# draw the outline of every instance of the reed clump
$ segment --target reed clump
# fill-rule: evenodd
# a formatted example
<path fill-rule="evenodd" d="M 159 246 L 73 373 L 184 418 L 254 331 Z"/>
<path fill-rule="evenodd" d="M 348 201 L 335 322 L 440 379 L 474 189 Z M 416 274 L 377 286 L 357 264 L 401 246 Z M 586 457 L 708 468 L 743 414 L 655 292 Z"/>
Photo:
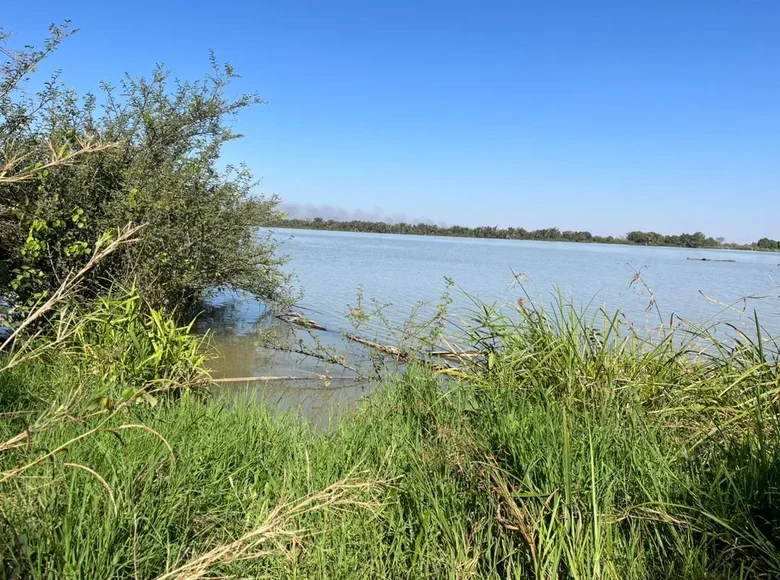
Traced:
<path fill-rule="evenodd" d="M 187 329 L 154 317 L 132 293 L 97 303 L 64 344 L 0 372 L 2 393 L 1 446 L 0 511 L 2 574 L 8 578 L 190 578 L 211 577 L 326 578 L 772 578 L 780 575 L 780 454 L 777 441 L 779 395 L 776 350 L 756 322 L 755 331 L 720 335 L 681 326 L 652 341 L 640 338 L 615 315 L 584 316 L 562 302 L 551 312 L 523 308 L 513 317 L 482 305 L 462 328 L 469 353 L 458 373 L 444 376 L 423 361 L 386 375 L 377 392 L 329 430 L 317 430 L 293 415 L 280 415 L 250 396 L 204 396 L 200 388 L 206 364 Z M 144 331 L 121 332 L 127 325 Z"/>

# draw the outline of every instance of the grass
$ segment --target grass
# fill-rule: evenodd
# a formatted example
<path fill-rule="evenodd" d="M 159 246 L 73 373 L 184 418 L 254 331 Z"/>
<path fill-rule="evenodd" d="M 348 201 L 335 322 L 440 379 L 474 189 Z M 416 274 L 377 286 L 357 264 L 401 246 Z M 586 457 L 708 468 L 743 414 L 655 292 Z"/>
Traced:
<path fill-rule="evenodd" d="M 248 397 L 228 400 L 179 389 L 174 396 L 121 398 L 128 386 L 140 392 L 167 372 L 169 362 L 110 382 L 97 372 L 101 340 L 96 333 L 73 334 L 84 348 L 58 351 L 0 373 L 3 412 L 0 440 L 10 440 L 44 410 L 61 407 L 75 388 L 83 393 L 64 418 L 37 432 L 26 445 L 6 449 L 1 458 L 5 475 L 0 487 L 3 578 L 195 578 L 207 576 L 287 578 L 772 578 L 780 575 L 780 455 L 777 440 L 778 368 L 761 336 L 738 335 L 729 345 L 701 332 L 649 345 L 622 331 L 618 316 L 589 321 L 562 304 L 554 314 L 526 310 L 514 321 L 486 308 L 467 327 L 471 342 L 487 354 L 466 369 L 467 379 L 448 383 L 421 364 L 389 376 L 380 390 L 330 431 L 317 431 L 294 416 L 280 416 Z M 192 366 L 172 365 L 179 378 L 202 363 L 193 357 Z M 47 454 L 48 458 L 19 474 L 7 475 Z M 93 404 L 103 396 L 114 401 L 110 409 Z M 710 359 L 700 353 L 704 343 L 718 356 Z M 145 324 L 172 329 L 149 318 Z"/>

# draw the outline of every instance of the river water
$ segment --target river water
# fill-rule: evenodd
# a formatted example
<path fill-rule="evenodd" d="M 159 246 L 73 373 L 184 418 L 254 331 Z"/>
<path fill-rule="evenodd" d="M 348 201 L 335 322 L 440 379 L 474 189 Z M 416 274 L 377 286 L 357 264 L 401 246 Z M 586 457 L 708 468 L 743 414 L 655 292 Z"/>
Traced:
<path fill-rule="evenodd" d="M 304 293 L 295 308 L 329 331 L 314 333 L 319 341 L 337 347 L 342 333 L 353 328 L 349 314 L 360 305 L 365 313 L 382 304 L 383 322 L 376 318 L 360 326 L 360 336 L 390 342 L 394 339 L 387 326 L 401 326 L 418 303 L 428 301 L 421 313 L 429 315 L 447 287 L 446 278 L 452 280 L 450 312 L 454 318 L 467 318 L 474 305 L 471 298 L 493 303 L 510 310 L 520 298 L 548 305 L 560 296 L 591 313 L 602 307 L 609 312 L 622 311 L 635 327 L 650 332 L 675 314 L 701 326 L 726 321 L 752 333 L 754 308 L 767 334 L 780 337 L 780 254 L 738 251 L 415 236 L 281 229 L 274 231 L 282 252 L 291 256 L 286 268 L 295 275 L 295 287 Z M 261 304 L 225 293 L 213 299 L 217 310 L 202 319 L 201 328 L 211 328 L 219 356 L 212 364 L 215 376 L 234 376 L 338 374 L 340 369 L 312 358 L 271 352 L 261 346 L 260 329 L 268 329 Z M 319 422 L 325 421 L 333 409 L 365 394 L 365 385 L 342 385 L 324 390 L 321 384 L 303 382 L 281 386 L 270 383 L 254 389 L 286 408 L 295 408 Z M 270 331 L 286 336 L 295 331 L 288 324 L 274 323 Z M 641 281 L 630 282 L 641 272 Z M 357 297 L 362 287 L 362 303 Z"/>

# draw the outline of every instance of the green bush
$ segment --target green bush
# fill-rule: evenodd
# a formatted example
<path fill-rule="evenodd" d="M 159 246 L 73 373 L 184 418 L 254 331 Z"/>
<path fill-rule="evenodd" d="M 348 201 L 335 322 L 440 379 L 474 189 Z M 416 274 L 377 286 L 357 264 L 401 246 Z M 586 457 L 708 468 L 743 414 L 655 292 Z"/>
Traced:
<path fill-rule="evenodd" d="M 191 332 L 194 321 L 184 326 L 178 325 L 174 317 L 145 303 L 134 288 L 117 295 L 111 293 L 88 304 L 78 322 L 71 337 L 63 346 L 71 359 L 79 366 L 92 369 L 103 385 L 110 387 L 119 386 L 127 388 L 142 386 L 151 382 L 159 382 L 174 387 L 191 384 L 206 377 L 204 369 L 206 358 L 203 338 Z"/>
<path fill-rule="evenodd" d="M 123 78 L 117 87 L 102 82 L 98 97 L 92 94 L 79 95 L 52 78 L 36 95 L 22 90 L 27 74 L 69 35 L 67 26 L 54 28 L 44 50 L 2 51 L 7 58 L 0 70 L 0 193 L 0 295 L 15 296 L 25 304 L 49 295 L 69 271 L 87 261 L 95 239 L 130 223 L 146 224 L 137 243 L 128 246 L 103 263 L 86 286 L 96 296 L 112 283 L 136 284 L 140 293 L 155 307 L 186 308 L 196 305 L 207 291 L 222 288 L 242 289 L 270 302 L 285 300 L 284 279 L 273 241 L 257 229 L 278 219 L 277 199 L 255 194 L 255 183 L 247 167 L 218 167 L 222 145 L 238 137 L 225 122 L 245 108 L 262 101 L 254 93 L 233 98 L 226 96 L 236 75 L 229 65 L 220 65 L 212 55 L 210 73 L 202 81 L 175 81 L 164 68 L 158 67 L 149 78 Z"/>
<path fill-rule="evenodd" d="M 206 364 L 209 355 L 208 338 L 192 333 L 193 321 L 185 325 L 178 323 L 174 312 L 170 313 L 152 307 L 141 298 L 135 289 L 111 291 L 106 295 L 78 305 L 64 305 L 47 316 L 48 329 L 25 333 L 0 354 L 0 412 L 9 411 L 31 418 L 47 409 L 71 407 L 76 415 L 97 401 L 109 408 L 124 401 L 137 398 L 139 402 L 155 405 L 160 395 L 180 394 L 188 390 L 204 394 L 208 375 Z M 22 361 L 7 368 L 7 364 L 17 360 Z"/>

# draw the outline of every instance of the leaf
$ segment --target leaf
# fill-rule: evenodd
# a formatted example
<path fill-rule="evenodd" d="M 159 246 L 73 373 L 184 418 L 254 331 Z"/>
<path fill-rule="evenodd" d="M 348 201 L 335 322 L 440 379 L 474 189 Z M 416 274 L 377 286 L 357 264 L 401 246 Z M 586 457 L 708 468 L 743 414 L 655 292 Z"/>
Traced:
<path fill-rule="evenodd" d="M 103 408 L 109 411 L 113 409 L 113 405 L 111 399 L 107 396 L 103 395 L 95 398 L 90 402 L 90 406 L 93 407 Z"/>
<path fill-rule="evenodd" d="M 156 406 L 158 401 L 157 398 L 148 393 L 144 392 L 141 396 L 146 404 L 147 404 L 152 408 Z"/>

